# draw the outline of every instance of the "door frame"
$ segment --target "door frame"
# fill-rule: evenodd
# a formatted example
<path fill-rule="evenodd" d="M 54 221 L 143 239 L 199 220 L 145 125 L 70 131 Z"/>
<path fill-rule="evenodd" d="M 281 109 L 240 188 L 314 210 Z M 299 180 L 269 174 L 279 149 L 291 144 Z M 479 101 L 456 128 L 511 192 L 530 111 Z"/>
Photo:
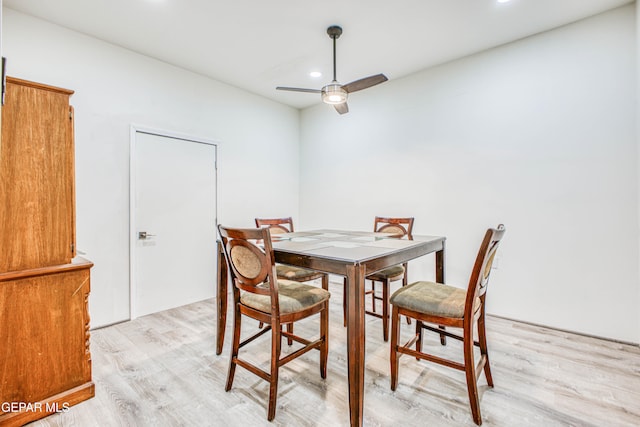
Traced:
<path fill-rule="evenodd" d="M 213 146 L 215 151 L 215 180 L 214 193 L 215 213 L 214 223 L 217 230 L 218 210 L 218 150 L 220 143 L 218 140 L 191 135 L 183 133 L 150 127 L 141 125 L 131 124 L 130 129 L 130 170 L 129 174 L 130 188 L 129 219 L 129 321 L 138 317 L 135 304 L 135 297 L 137 289 L 136 276 L 136 215 L 135 216 L 136 204 L 135 198 L 136 192 L 136 137 L 138 133 L 147 134 L 179 140 L 186 142 L 203 144 Z"/>

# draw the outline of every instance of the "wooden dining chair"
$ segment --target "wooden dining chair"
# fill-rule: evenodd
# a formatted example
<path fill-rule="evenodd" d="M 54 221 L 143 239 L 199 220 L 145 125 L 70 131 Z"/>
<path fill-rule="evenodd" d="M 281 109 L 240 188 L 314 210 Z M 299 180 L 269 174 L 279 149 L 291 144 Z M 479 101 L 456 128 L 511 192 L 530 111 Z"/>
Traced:
<path fill-rule="evenodd" d="M 425 281 L 415 282 L 396 291 L 391 297 L 392 317 L 390 363 L 391 367 L 391 389 L 395 390 L 398 384 L 398 359 L 403 353 L 465 372 L 468 392 L 473 420 L 478 425 L 482 424 L 477 385 L 478 378 L 483 369 L 489 386 L 493 387 L 487 346 L 485 322 L 485 309 L 487 285 L 498 246 L 505 232 L 505 227 L 501 224 L 496 228 L 491 228 L 487 230 L 477 255 L 468 286 L 466 290 L 449 285 Z M 458 340 L 463 341 L 463 363 L 422 352 L 422 338 L 423 328 Z M 416 335 L 403 346 L 398 344 L 401 324 L 400 319 L 401 314 L 416 319 Z M 477 366 L 474 360 L 474 345 L 480 348 L 480 356 Z M 456 334 L 439 327 L 460 328 L 462 334 Z M 478 340 L 474 340 L 474 328 L 477 324 Z M 415 343 L 415 351 L 410 347 Z"/>
<path fill-rule="evenodd" d="M 286 279 L 301 282 L 306 282 L 320 278 L 322 288 L 328 291 L 329 279 L 328 274 L 321 272 L 305 268 L 280 264 L 276 264 L 277 277 L 281 279 Z M 255 218 L 255 223 L 257 227 L 269 227 L 271 235 L 274 235 L 283 233 L 294 232 L 293 222 L 291 217 L 285 218 Z"/>
<path fill-rule="evenodd" d="M 236 366 L 240 366 L 270 383 L 267 420 L 271 421 L 275 418 L 279 368 L 285 364 L 313 349 L 320 350 L 320 376 L 326 378 L 328 350 L 328 338 L 329 292 L 323 289 L 294 281 L 277 279 L 275 262 L 269 228 L 249 229 L 237 229 L 224 227 L 218 226 L 233 285 L 234 312 L 233 338 L 226 390 L 230 390 L 233 383 Z M 269 372 L 264 370 L 246 360 L 239 357 L 239 350 L 246 345 L 267 332 L 271 332 L 271 356 Z M 307 318 L 320 313 L 320 335 L 318 339 L 311 341 L 283 330 L 282 326 Z M 241 322 L 243 315 L 262 322 L 267 326 L 241 342 Z M 281 358 L 281 343 L 283 336 L 304 345 L 299 349 Z M 257 246 L 258 241 L 264 248 Z"/>
<path fill-rule="evenodd" d="M 408 262 L 403 264 L 390 267 L 367 276 L 366 279 L 371 280 L 371 289 L 366 291 L 364 296 L 371 295 L 371 310 L 364 311 L 368 314 L 382 319 L 383 327 L 383 338 L 385 342 L 388 341 L 389 331 L 389 299 L 391 282 L 395 281 L 402 280 L 402 286 L 406 286 L 408 282 Z M 412 233 L 414 217 L 398 218 L 378 217 L 377 215 L 374 220 L 374 232 L 393 233 L 394 237 L 401 238 L 413 239 Z M 346 327 L 346 303 L 343 307 L 343 322 Z M 346 302 L 346 277 L 344 281 L 343 298 Z M 382 286 L 381 293 L 376 292 L 376 283 L 381 283 Z M 381 312 L 377 311 L 376 302 L 381 301 Z"/>

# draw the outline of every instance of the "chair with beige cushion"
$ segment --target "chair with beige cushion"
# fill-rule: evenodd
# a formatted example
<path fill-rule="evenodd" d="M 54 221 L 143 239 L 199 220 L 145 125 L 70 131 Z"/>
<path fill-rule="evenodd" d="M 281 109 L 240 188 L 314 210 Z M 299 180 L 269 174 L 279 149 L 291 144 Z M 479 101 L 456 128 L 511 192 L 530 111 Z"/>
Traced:
<path fill-rule="evenodd" d="M 277 277 L 283 279 L 294 280 L 300 282 L 306 282 L 320 278 L 322 288 L 328 291 L 329 279 L 328 274 L 300 267 L 280 264 L 276 264 Z M 286 218 L 275 218 L 271 219 L 261 218 L 255 218 L 255 223 L 257 227 L 268 227 L 272 235 L 291 232 L 295 232 L 291 216 Z"/>
<path fill-rule="evenodd" d="M 467 289 L 463 289 L 449 285 L 425 281 L 415 282 L 396 291 L 391 297 L 392 311 L 391 346 L 390 358 L 391 370 L 391 389 L 395 390 L 398 384 L 398 358 L 403 354 L 430 361 L 465 372 L 468 392 L 473 420 L 478 425 L 482 424 L 477 386 L 477 381 L 483 369 L 489 387 L 494 387 L 488 357 L 485 322 L 485 308 L 487 285 L 499 243 L 506 230 L 501 223 L 497 228 L 491 228 L 487 230 L 477 255 Z M 423 328 L 435 332 L 441 336 L 445 335 L 463 342 L 463 363 L 422 352 L 422 336 Z M 400 334 L 400 315 L 416 319 L 416 334 L 403 346 L 398 344 Z M 461 328 L 461 335 L 445 331 L 441 327 Z M 474 346 L 479 347 L 480 356 L 477 366 L 474 360 Z M 474 328 L 477 324 L 477 342 L 474 338 Z M 410 347 L 415 343 L 415 350 Z"/>
<path fill-rule="evenodd" d="M 233 338 L 226 390 L 230 390 L 233 383 L 236 366 L 242 367 L 270 383 L 267 420 L 271 421 L 275 418 L 279 367 L 313 349 L 320 350 L 320 373 L 322 378 L 326 378 L 328 350 L 328 304 L 330 296 L 329 292 L 323 289 L 294 281 L 277 279 L 275 262 L 269 228 L 251 229 L 235 229 L 218 226 L 219 231 L 233 286 L 234 312 Z M 239 349 L 269 331 L 271 335 L 271 357 L 269 371 L 264 370 L 244 359 L 239 358 Z M 311 341 L 284 330 L 281 327 L 317 314 L 320 314 L 320 335 L 318 339 Z M 262 330 L 241 341 L 241 322 L 243 315 L 252 318 L 267 325 Z M 303 346 L 285 357 L 281 357 L 281 345 L 283 336 L 299 343 Z M 253 393 L 252 387 L 245 392 Z M 257 241 L 265 247 L 258 246 Z"/>
<path fill-rule="evenodd" d="M 383 338 L 385 342 L 388 341 L 389 326 L 389 299 L 391 282 L 395 281 L 402 280 L 402 286 L 406 286 L 408 282 L 408 263 L 403 264 L 390 267 L 367 276 L 366 279 L 371 280 L 371 289 L 365 292 L 365 295 L 371 295 L 372 308 L 365 313 L 382 319 L 383 325 Z M 374 220 L 374 232 L 393 233 L 394 237 L 401 238 L 413 239 L 412 230 L 414 221 L 414 217 L 398 218 L 378 217 L 376 216 Z M 376 283 L 378 282 L 382 284 L 381 294 L 376 293 Z M 381 311 L 377 312 L 376 301 L 381 301 Z M 346 301 L 346 280 L 345 278 L 343 295 Z M 346 304 L 345 306 L 343 316 L 346 327 Z"/>

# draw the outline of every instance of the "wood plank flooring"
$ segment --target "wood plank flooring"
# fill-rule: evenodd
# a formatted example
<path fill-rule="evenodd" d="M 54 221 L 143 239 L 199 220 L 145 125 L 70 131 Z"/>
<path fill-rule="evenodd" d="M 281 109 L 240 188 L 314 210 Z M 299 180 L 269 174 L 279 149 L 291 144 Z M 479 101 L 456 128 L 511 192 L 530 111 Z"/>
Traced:
<path fill-rule="evenodd" d="M 310 352 L 281 369 L 277 412 L 273 424 L 266 421 L 268 383 L 238 367 L 232 391 L 224 392 L 229 356 L 229 338 L 221 355 L 215 356 L 215 303 L 210 300 L 147 316 L 128 322 L 92 331 L 91 344 L 96 397 L 73 407 L 68 411 L 34 422 L 35 426 L 348 426 L 346 366 L 346 329 L 342 327 L 342 283 L 331 283 L 330 350 L 327 380 L 322 380 L 319 375 L 318 352 Z M 640 426 L 640 348 L 491 317 L 487 327 L 495 388 L 489 389 L 483 375 L 479 384 L 483 426 Z M 405 356 L 401 358 L 398 390 L 391 392 L 389 384 L 389 345 L 382 341 L 381 320 L 367 316 L 364 424 L 368 426 L 473 426 L 463 373 Z M 266 336 L 243 349 L 254 361 L 268 365 L 269 341 Z M 461 344 L 451 341 L 443 348 L 436 336 L 427 335 L 426 345 L 436 353 L 462 356 Z M 312 338 L 318 334 L 318 322 L 313 318 L 296 324 L 296 332 Z M 243 324 L 243 331 L 255 330 L 257 323 L 248 321 Z M 402 335 L 408 337 L 414 328 L 403 323 Z M 227 327 L 227 339 L 231 336 L 231 320 Z M 293 351 L 283 344 L 284 352 Z"/>

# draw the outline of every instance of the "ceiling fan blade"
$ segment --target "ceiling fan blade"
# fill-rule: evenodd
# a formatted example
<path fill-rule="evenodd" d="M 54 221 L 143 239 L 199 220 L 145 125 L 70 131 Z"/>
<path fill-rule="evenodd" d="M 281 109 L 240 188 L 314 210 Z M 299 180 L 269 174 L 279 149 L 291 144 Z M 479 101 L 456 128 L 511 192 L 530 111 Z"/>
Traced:
<path fill-rule="evenodd" d="M 321 90 L 317 89 L 298 88 L 292 87 L 276 87 L 276 90 L 293 91 L 298 92 L 317 93 L 321 93 Z"/>
<path fill-rule="evenodd" d="M 347 102 L 345 102 L 341 104 L 335 104 L 334 107 L 338 113 L 342 115 L 343 114 L 347 113 L 349 111 Z"/>
<path fill-rule="evenodd" d="M 365 89 L 384 82 L 389 79 L 383 74 L 375 75 L 360 79 L 347 84 L 343 85 L 343 89 L 344 89 L 349 93 Z"/>

